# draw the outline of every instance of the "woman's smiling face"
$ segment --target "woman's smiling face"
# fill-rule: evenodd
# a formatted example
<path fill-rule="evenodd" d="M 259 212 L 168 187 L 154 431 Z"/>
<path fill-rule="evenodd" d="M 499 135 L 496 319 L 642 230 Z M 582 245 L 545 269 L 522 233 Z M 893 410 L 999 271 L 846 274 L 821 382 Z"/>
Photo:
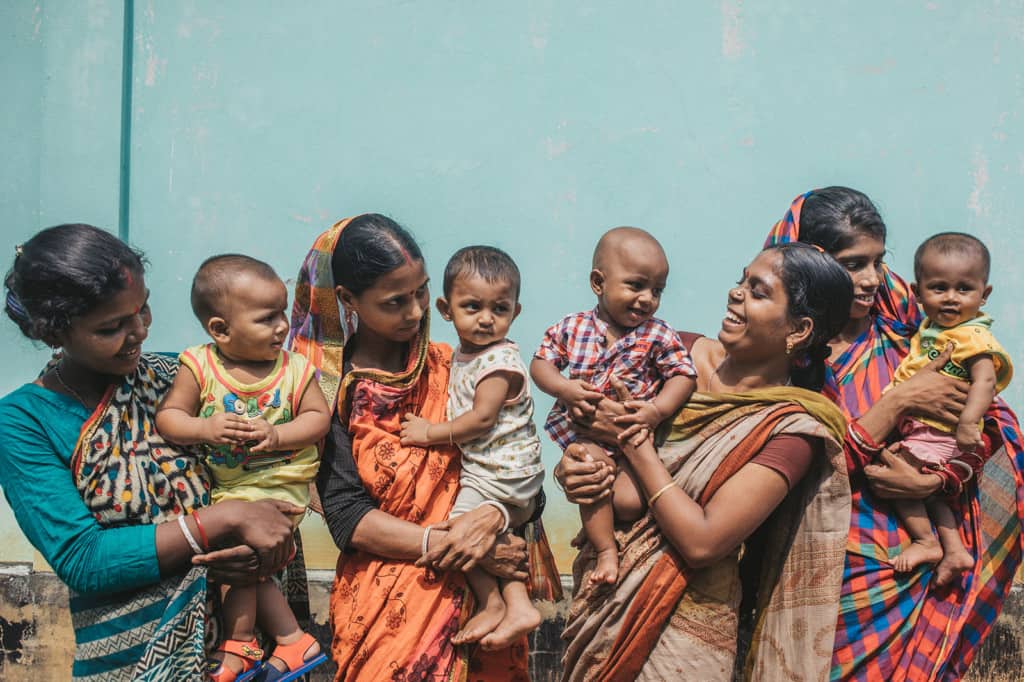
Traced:
<path fill-rule="evenodd" d="M 883 278 L 884 255 L 886 250 L 884 242 L 873 235 L 861 233 L 855 239 L 851 246 L 831 254 L 835 260 L 839 262 L 851 277 L 854 287 L 854 299 L 851 307 L 850 320 L 864 319 L 870 312 Z"/>
<path fill-rule="evenodd" d="M 147 337 L 152 318 L 148 303 L 149 293 L 141 273 L 133 273 L 129 279 L 126 287 L 89 312 L 73 319 L 68 330 L 60 334 L 56 340 L 63 348 L 65 362 L 73 363 L 82 369 L 104 376 L 125 376 L 134 372 L 138 365 L 142 343 Z"/>
<path fill-rule="evenodd" d="M 765 251 L 758 255 L 743 272 L 742 278 L 728 293 L 726 314 L 722 321 L 718 338 L 731 356 L 752 360 L 784 354 L 790 325 L 788 310 L 789 301 L 784 284 L 777 272 L 781 262 L 781 254 L 771 251 Z"/>

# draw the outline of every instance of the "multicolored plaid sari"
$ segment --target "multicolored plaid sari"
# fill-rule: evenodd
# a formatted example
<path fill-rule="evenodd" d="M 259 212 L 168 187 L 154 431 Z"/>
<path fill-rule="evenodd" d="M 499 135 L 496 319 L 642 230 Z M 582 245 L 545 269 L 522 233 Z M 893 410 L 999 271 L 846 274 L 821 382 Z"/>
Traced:
<path fill-rule="evenodd" d="M 973 572 L 964 576 L 959 585 L 941 589 L 931 587 L 932 568 L 924 565 L 911 575 L 896 575 L 890 562 L 909 541 L 891 506 L 873 495 L 861 471 L 868 462 L 849 438 L 845 446 L 852 490 L 852 511 L 844 573 L 843 591 L 832 664 L 832 679 L 904 681 L 957 680 L 963 676 L 993 624 L 1012 585 L 1022 554 L 1021 533 L 1024 514 L 1024 440 L 1015 414 L 998 398 L 986 416 L 986 431 L 993 439 L 992 453 L 979 476 L 968 483 L 959 501 L 962 540 L 977 560 Z M 873 405 L 890 382 L 922 317 L 909 286 L 886 267 L 867 330 L 840 356 L 831 360 L 824 394 L 834 401 L 848 418 L 856 419 Z M 798 240 L 800 209 L 809 192 L 796 198 L 786 216 L 774 226 L 765 245 Z"/>
<path fill-rule="evenodd" d="M 178 362 L 159 355 L 143 354 L 135 373 L 116 386 L 112 386 L 82 428 L 71 462 L 72 475 L 85 503 L 102 526 L 161 523 L 191 512 L 208 503 L 210 485 L 204 470 L 195 457 L 162 440 L 155 432 L 154 418 L 158 401 L 171 386 Z M 197 680 L 203 677 L 205 666 L 204 643 L 207 583 L 204 568 L 194 567 L 183 576 L 171 576 L 158 584 L 128 593 L 80 595 L 72 592 L 69 605 L 77 643 L 72 672 L 75 681 L 154 680 Z"/>
<path fill-rule="evenodd" d="M 451 348 L 430 342 L 427 316 L 417 337 L 410 343 L 408 363 L 403 371 L 356 370 L 343 374 L 343 348 L 358 326 L 358 320 L 340 315 L 331 268 L 331 256 L 349 219 L 341 221 L 317 238 L 299 274 L 292 316 L 291 349 L 304 354 L 319 367 L 319 383 L 352 437 L 352 453 L 362 482 L 383 512 L 423 526 L 445 520 L 458 490 L 460 459 L 457 448 L 446 445 L 426 448 L 402 446 L 399 436 L 401 418 L 409 411 L 436 422 L 445 419 Z M 502 651 L 484 652 L 473 647 L 452 647 L 450 639 L 472 612 L 472 595 L 461 572 L 438 574 L 405 561 L 383 559 L 367 552 L 357 551 L 340 555 L 331 600 L 331 618 L 334 629 L 332 655 L 338 666 L 338 679 L 527 680 L 526 640 Z M 539 520 L 527 533 L 534 598 L 560 599 L 560 582 Z"/>

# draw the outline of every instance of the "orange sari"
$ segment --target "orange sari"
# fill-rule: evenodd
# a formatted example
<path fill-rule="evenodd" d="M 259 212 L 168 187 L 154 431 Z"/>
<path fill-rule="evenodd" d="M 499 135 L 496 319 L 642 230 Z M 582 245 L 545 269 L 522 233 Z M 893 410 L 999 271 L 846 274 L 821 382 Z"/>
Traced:
<path fill-rule="evenodd" d="M 460 456 L 455 446 L 413 447 L 400 445 L 400 420 L 408 411 L 435 422 L 444 421 L 452 350 L 447 345 L 428 342 L 428 319 L 411 345 L 406 369 L 398 373 L 368 370 L 341 371 L 344 342 L 351 335 L 356 322 L 339 317 L 330 270 L 330 257 L 346 219 L 318 237 L 299 274 L 292 320 L 292 348 L 315 360 L 321 370 L 318 379 L 330 402 L 336 399 L 338 418 L 348 426 L 355 463 L 362 483 L 384 513 L 422 526 L 445 521 L 459 488 Z M 494 652 L 451 645 L 450 639 L 473 612 L 473 598 L 462 572 L 439 573 L 414 566 L 413 562 L 385 559 L 364 551 L 341 554 L 330 602 L 333 632 L 332 655 L 338 667 L 337 680 L 527 680 L 527 638 L 507 649 Z M 541 555 L 551 558 L 542 531 L 538 529 Z"/>

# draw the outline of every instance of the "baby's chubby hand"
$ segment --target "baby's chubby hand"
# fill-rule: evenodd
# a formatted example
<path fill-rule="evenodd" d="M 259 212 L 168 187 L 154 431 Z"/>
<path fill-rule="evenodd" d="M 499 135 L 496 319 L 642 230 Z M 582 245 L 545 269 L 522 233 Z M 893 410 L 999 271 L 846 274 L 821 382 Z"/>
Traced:
<path fill-rule="evenodd" d="M 235 413 L 218 413 L 200 421 L 200 430 L 199 439 L 204 443 L 220 445 L 229 445 L 246 442 L 253 439 L 253 428 L 251 422 Z"/>
<path fill-rule="evenodd" d="M 618 425 L 627 427 L 619 436 L 620 443 L 629 443 L 637 447 L 653 434 L 653 432 L 664 419 L 664 416 L 652 401 L 628 400 L 623 403 L 629 412 L 614 418 L 614 422 Z"/>
<path fill-rule="evenodd" d="M 250 448 L 250 452 L 261 452 L 263 451 L 272 452 L 278 449 L 279 439 L 279 435 L 275 426 L 271 424 L 263 418 L 259 418 L 249 422 L 252 427 L 251 437 L 247 440 L 254 441 L 258 443 Z"/>
<path fill-rule="evenodd" d="M 973 453 L 984 446 L 980 430 L 977 423 L 959 423 L 955 436 L 958 449 L 964 453 Z"/>
<path fill-rule="evenodd" d="M 429 429 L 432 424 L 430 421 L 411 413 L 407 413 L 402 421 L 400 435 L 402 445 L 423 446 L 430 445 L 429 433 Z"/>
<path fill-rule="evenodd" d="M 576 420 L 589 418 L 595 414 L 597 405 L 605 396 L 591 384 L 582 380 L 576 379 L 574 380 L 567 380 L 558 397 L 568 408 L 572 419 Z"/>

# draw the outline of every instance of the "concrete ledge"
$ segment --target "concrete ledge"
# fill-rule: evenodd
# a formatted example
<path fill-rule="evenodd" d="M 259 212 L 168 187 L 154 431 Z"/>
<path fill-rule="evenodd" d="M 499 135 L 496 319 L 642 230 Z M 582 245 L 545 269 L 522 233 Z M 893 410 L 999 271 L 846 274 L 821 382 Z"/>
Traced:
<path fill-rule="evenodd" d="M 0 564 L 0 680 L 64 680 L 68 679 L 74 648 L 74 640 L 67 608 L 67 590 L 53 573 L 33 572 L 29 564 Z M 1024 589 L 1017 585 L 1013 590 L 991 635 L 983 646 L 966 679 L 975 682 L 1007 682 L 1020 679 L 1024 664 Z M 538 682 L 550 682 L 558 679 L 562 649 L 561 635 L 569 602 L 539 604 L 544 620 L 541 626 L 531 637 L 530 671 L 532 679 Z M 333 571 L 310 571 L 309 578 L 312 631 L 326 651 L 329 645 L 328 603 Z M 333 679 L 334 665 L 328 664 L 319 668 L 310 679 L 319 682 Z M 570 577 L 562 576 L 565 593 L 570 594 Z"/>

